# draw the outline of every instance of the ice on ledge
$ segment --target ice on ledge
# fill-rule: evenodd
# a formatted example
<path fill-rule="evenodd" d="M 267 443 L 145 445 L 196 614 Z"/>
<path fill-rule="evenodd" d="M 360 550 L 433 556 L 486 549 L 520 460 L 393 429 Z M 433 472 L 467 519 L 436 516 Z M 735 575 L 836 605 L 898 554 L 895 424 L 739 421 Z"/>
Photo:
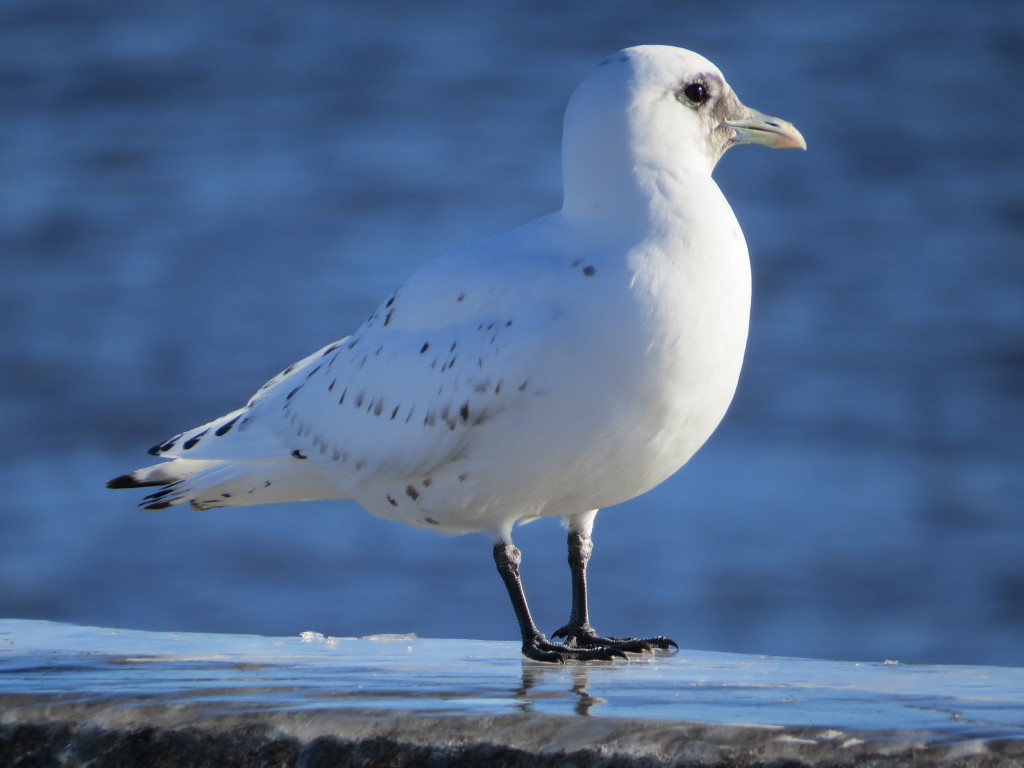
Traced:
<path fill-rule="evenodd" d="M 21 620 L 2 620 L 0 628 L 0 752 L 16 743 L 18 726 L 62 721 L 110 728 L 152 720 L 169 729 L 201 719 L 206 725 L 228 716 L 268 725 L 306 744 L 313 735 L 309 722 L 319 722 L 315 733 L 356 741 L 386 720 L 388 737 L 441 749 L 477 742 L 565 757 L 573 749 L 597 750 L 594 754 L 678 758 L 672 750 L 691 749 L 699 732 L 700 746 L 735 761 L 738 754 L 803 760 L 811 765 L 838 749 L 856 765 L 855 753 L 897 755 L 902 749 L 936 765 L 973 756 L 993 766 L 1024 759 L 1024 668 L 904 665 L 888 661 L 853 663 L 690 651 L 587 664 L 546 665 L 520 659 L 518 643 L 417 638 L 408 634 L 336 639 L 313 631 L 286 638 L 130 631 Z M 303 714 L 303 735 L 295 731 L 296 713 Z"/>

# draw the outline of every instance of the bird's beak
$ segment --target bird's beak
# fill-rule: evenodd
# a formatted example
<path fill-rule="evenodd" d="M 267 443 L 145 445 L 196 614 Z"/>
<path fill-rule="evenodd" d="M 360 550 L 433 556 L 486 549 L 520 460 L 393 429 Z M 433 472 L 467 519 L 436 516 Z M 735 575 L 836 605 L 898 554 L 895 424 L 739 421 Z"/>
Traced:
<path fill-rule="evenodd" d="M 799 131 L 790 123 L 748 108 L 746 116 L 733 120 L 726 120 L 721 124 L 733 129 L 734 134 L 732 142 L 737 144 L 746 143 L 752 143 L 774 148 L 793 148 L 806 149 L 806 143 Z"/>

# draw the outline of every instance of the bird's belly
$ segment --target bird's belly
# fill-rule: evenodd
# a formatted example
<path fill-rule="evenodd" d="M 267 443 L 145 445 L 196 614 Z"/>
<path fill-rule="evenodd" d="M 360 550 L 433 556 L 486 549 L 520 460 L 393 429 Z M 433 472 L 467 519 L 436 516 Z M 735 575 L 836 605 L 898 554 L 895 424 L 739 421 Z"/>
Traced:
<path fill-rule="evenodd" d="M 665 368 L 656 376 L 643 377 L 607 410 L 604 418 L 596 420 L 585 434 L 585 439 L 564 447 L 564 455 L 575 448 L 580 458 L 565 476 L 566 501 L 571 500 L 583 509 L 607 507 L 635 497 L 655 487 L 680 469 L 706 441 L 723 418 L 734 394 L 743 358 L 743 344 L 741 340 L 728 349 L 719 347 L 714 366 L 702 365 L 690 355 Z M 691 375 L 693 370 L 704 371 L 701 376 Z M 549 514 L 561 514 L 557 509 Z"/>

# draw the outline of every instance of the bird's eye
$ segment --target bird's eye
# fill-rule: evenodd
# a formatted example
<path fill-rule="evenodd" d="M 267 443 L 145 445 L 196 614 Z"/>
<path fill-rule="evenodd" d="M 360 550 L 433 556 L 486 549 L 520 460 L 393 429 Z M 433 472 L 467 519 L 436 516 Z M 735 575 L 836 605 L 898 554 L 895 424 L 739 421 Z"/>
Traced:
<path fill-rule="evenodd" d="M 681 101 L 685 98 L 686 101 L 698 106 L 706 102 L 710 97 L 707 86 L 703 82 L 695 81 L 684 86 L 677 94 Z"/>

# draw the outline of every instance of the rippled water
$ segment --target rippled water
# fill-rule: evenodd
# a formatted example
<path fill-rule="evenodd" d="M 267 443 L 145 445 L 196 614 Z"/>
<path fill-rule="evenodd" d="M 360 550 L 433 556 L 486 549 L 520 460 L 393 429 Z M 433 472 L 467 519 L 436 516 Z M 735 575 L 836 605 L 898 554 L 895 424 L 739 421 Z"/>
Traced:
<path fill-rule="evenodd" d="M 245 9 L 203 3 L 13 0 L 0 7 L 0 450 L 0 615 L 151 629 L 291 634 L 310 628 L 341 636 L 396 632 L 476 638 L 514 638 L 515 623 L 483 537 L 444 539 L 371 518 L 348 503 L 297 504 L 202 513 L 137 514 L 134 495 L 104 490 L 105 479 L 145 463 L 148 445 L 236 407 L 276 370 L 349 331 L 413 269 L 460 243 L 506 229 L 559 206 L 559 119 L 569 92 L 595 62 L 624 45 L 657 41 L 695 48 L 719 64 L 744 102 L 795 122 L 809 141 L 807 154 L 740 149 L 727 155 L 716 174 L 746 231 L 756 278 L 749 355 L 737 399 L 719 431 L 682 473 L 651 494 L 599 515 L 592 572 L 593 620 L 604 632 L 665 632 L 691 648 L 839 658 L 1024 665 L 1024 191 L 1018 127 L 1024 123 L 1024 8 L 1014 3 L 730 3 L 727 9 L 677 2 L 523 4 L 252 2 Z M 519 529 L 527 590 L 542 629 L 563 624 L 569 601 L 563 534 L 551 520 Z"/>

